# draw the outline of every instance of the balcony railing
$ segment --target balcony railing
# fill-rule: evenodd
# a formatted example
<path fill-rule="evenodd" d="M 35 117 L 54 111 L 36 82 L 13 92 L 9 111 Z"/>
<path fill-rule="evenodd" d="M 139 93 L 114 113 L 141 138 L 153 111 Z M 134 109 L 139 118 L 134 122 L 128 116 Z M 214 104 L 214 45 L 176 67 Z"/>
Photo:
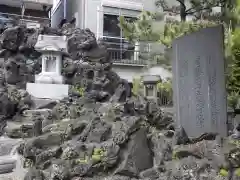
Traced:
<path fill-rule="evenodd" d="M 41 4 L 48 5 L 52 6 L 53 4 L 53 0 L 25 0 L 22 2 L 31 3 L 36 3 Z"/>
<path fill-rule="evenodd" d="M 23 16 L 16 14 L 4 13 L 0 13 L 0 25 L 3 25 L 8 27 L 15 26 L 20 24 L 31 25 L 29 24 L 33 25 L 35 24 L 37 26 L 50 26 L 50 19 L 48 18 L 37 17 L 31 16 Z"/>
<path fill-rule="evenodd" d="M 172 107 L 173 105 L 173 98 L 172 93 L 164 91 L 165 90 L 159 90 L 157 94 L 158 96 L 158 105 L 164 107 Z"/>
<path fill-rule="evenodd" d="M 144 66 L 148 64 L 149 57 L 148 57 L 150 53 L 149 52 L 149 44 L 147 43 L 135 43 L 137 44 L 129 43 L 126 39 L 122 38 L 119 38 L 107 36 L 103 36 L 99 38 L 99 39 L 108 45 L 108 49 L 111 58 L 115 64 L 130 65 Z"/>

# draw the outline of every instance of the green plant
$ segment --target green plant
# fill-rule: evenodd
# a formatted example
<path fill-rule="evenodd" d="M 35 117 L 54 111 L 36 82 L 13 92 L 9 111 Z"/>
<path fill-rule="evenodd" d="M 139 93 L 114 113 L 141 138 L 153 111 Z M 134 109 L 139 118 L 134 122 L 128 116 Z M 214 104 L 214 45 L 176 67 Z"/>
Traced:
<path fill-rule="evenodd" d="M 238 140 L 230 140 L 230 142 L 229 143 L 235 146 L 237 147 L 235 148 L 240 148 L 240 141 Z"/>
<path fill-rule="evenodd" d="M 23 166 L 25 168 L 29 168 L 33 166 L 34 164 L 32 160 L 26 158 L 24 161 Z"/>
<path fill-rule="evenodd" d="M 172 81 L 170 80 L 166 80 L 168 81 L 163 81 L 158 83 L 157 86 L 157 90 L 160 91 L 164 91 L 170 93 L 172 93 Z"/>
<path fill-rule="evenodd" d="M 157 7 L 160 7 L 163 11 L 173 15 L 179 15 L 181 21 L 187 21 L 187 17 L 190 17 L 194 19 L 209 19 L 220 20 L 224 14 L 225 11 L 221 12 L 214 12 L 213 8 L 222 8 L 227 6 L 228 1 L 222 0 L 203 0 L 205 1 L 199 0 L 189 0 L 191 1 L 181 0 L 170 1 L 168 0 L 156 0 L 155 4 L 156 2 Z"/>
<path fill-rule="evenodd" d="M 172 42 L 175 39 L 187 34 L 198 31 L 199 30 L 206 27 L 210 27 L 216 25 L 216 23 L 212 21 L 206 21 L 202 20 L 198 21 L 189 21 L 185 22 L 173 21 L 167 22 L 162 33 L 160 37 L 160 43 L 164 44 L 166 47 L 171 48 Z"/>
<path fill-rule="evenodd" d="M 105 155 L 105 151 L 103 149 L 99 148 L 95 148 L 93 152 L 92 157 L 91 157 L 93 161 L 97 163 L 97 162 L 101 162 L 102 159 Z"/>
<path fill-rule="evenodd" d="M 154 14 L 147 11 L 143 11 L 137 18 L 137 20 L 133 22 L 130 22 L 122 16 L 119 19 L 119 25 L 123 31 L 124 37 L 128 39 L 130 42 L 147 41 L 156 41 L 159 39 L 159 35 L 158 33 L 153 31 L 153 22 L 156 16 Z"/>
<path fill-rule="evenodd" d="M 171 48 L 172 41 L 177 38 L 186 34 L 197 31 L 202 28 L 212 26 L 216 24 L 214 21 L 205 21 L 203 20 L 186 22 L 172 21 L 167 22 L 164 26 L 164 29 L 155 27 L 159 25 L 157 23 L 162 26 L 159 20 L 157 20 L 155 14 L 147 12 L 142 12 L 136 21 L 132 22 L 128 22 L 124 17 L 121 17 L 119 25 L 123 31 L 123 36 L 131 42 L 156 42 L 150 46 L 153 47 L 157 45 L 157 43 L 165 45 L 166 48 L 164 52 L 154 51 L 154 48 L 151 48 L 150 52 L 148 52 L 148 57 L 145 59 L 149 67 L 150 66 L 157 64 L 161 65 L 164 69 L 171 70 L 170 52 Z"/>
<path fill-rule="evenodd" d="M 132 89 L 132 93 L 135 95 L 139 95 L 143 89 L 143 84 L 141 78 L 133 78 L 133 82 L 132 83 L 133 85 Z"/>
<path fill-rule="evenodd" d="M 162 103 L 163 101 L 164 105 L 166 103 L 172 103 L 173 91 L 172 86 L 172 82 L 170 78 L 169 80 L 161 82 L 160 81 L 157 85 L 157 90 L 159 93 L 159 97 Z"/>
<path fill-rule="evenodd" d="M 177 153 L 178 152 L 174 151 L 172 153 L 172 159 L 175 160 L 179 160 L 178 155 L 177 157 Z"/>
<path fill-rule="evenodd" d="M 82 97 L 83 95 L 84 97 L 85 89 L 85 88 L 79 88 L 78 91 Z"/>
<path fill-rule="evenodd" d="M 240 97 L 239 92 L 236 92 L 234 91 L 229 93 L 227 98 L 228 102 L 228 106 L 234 109 L 236 109 L 238 104 L 239 99 Z"/>
<path fill-rule="evenodd" d="M 220 176 L 225 177 L 227 177 L 229 173 L 228 172 L 226 169 L 220 169 L 220 173 L 219 171 Z"/>
<path fill-rule="evenodd" d="M 238 177 L 240 177 L 240 168 L 237 168 L 235 171 L 235 175 Z"/>
<path fill-rule="evenodd" d="M 228 53 L 227 60 L 228 65 L 227 74 L 227 90 L 230 95 L 231 99 L 233 95 L 236 96 L 236 92 L 240 92 L 240 28 L 235 29 L 237 30 L 231 32 L 231 34 L 233 35 L 229 35 L 228 46 Z M 229 33 L 230 34 L 230 31 Z"/>
<path fill-rule="evenodd" d="M 85 88 L 77 85 L 73 87 L 73 89 L 74 91 L 79 93 L 81 97 L 82 96 L 83 97 L 85 92 Z"/>

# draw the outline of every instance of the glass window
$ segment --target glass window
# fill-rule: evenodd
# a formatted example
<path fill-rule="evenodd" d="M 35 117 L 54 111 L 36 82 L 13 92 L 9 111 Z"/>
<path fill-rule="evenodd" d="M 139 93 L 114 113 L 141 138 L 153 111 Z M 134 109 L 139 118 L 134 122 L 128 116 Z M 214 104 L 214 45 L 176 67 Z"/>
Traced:
<path fill-rule="evenodd" d="M 120 61 L 124 60 L 128 61 L 129 60 L 133 60 L 134 56 L 134 52 L 135 46 L 124 39 L 122 31 L 120 27 L 119 26 L 119 15 L 104 14 L 103 31 L 103 36 L 102 40 L 109 45 L 109 49 L 111 58 L 115 61 Z M 123 16 L 125 17 L 127 21 L 132 22 L 137 18 L 135 17 Z"/>
<path fill-rule="evenodd" d="M 119 26 L 118 27 L 119 20 L 118 22 L 118 17 L 119 16 L 115 15 L 104 14 L 104 18 L 103 31 L 103 35 L 106 36 L 115 37 L 119 37 L 120 39 L 121 35 L 121 30 Z"/>

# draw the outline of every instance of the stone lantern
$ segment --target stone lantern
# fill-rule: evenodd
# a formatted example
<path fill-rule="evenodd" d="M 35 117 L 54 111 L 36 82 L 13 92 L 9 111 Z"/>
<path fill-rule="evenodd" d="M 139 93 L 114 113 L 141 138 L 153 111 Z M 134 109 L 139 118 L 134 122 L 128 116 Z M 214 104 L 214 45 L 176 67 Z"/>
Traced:
<path fill-rule="evenodd" d="M 62 75 L 61 76 L 62 66 L 62 59 L 64 52 L 65 54 L 67 44 L 65 36 L 55 36 L 43 35 L 39 35 L 38 40 L 35 46 L 36 50 L 42 53 L 41 60 L 42 58 L 42 72 L 39 74 L 35 76 L 35 83 L 27 83 L 27 91 L 33 96 L 37 98 L 57 99 L 61 99 L 68 96 L 68 85 L 64 84 L 64 79 Z"/>
<path fill-rule="evenodd" d="M 157 83 L 161 81 L 161 77 L 156 75 L 145 75 L 147 76 L 143 76 L 144 92 L 144 96 L 150 99 L 156 99 L 157 97 Z"/>

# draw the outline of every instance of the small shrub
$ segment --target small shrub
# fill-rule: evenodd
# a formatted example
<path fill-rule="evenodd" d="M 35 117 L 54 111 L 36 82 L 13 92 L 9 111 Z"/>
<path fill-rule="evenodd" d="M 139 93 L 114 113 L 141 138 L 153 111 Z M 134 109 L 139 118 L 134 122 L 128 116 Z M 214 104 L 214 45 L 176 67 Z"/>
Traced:
<path fill-rule="evenodd" d="M 141 80 L 141 78 L 133 78 L 133 84 L 132 82 L 133 86 L 132 89 L 132 93 L 135 95 L 139 95 L 143 89 L 143 84 Z"/>
<path fill-rule="evenodd" d="M 220 173 L 219 171 L 220 176 L 225 177 L 229 176 L 228 175 L 228 171 L 224 169 L 220 169 Z"/>
<path fill-rule="evenodd" d="M 240 148 L 240 140 L 230 140 L 229 143 L 236 146 L 238 148 Z"/>
<path fill-rule="evenodd" d="M 33 166 L 33 161 L 29 159 L 26 158 L 24 161 L 23 167 L 26 168 L 34 167 Z"/>
<path fill-rule="evenodd" d="M 234 91 L 230 93 L 230 95 L 229 93 L 227 98 L 228 102 L 228 106 L 234 109 L 236 109 L 236 108 L 238 104 L 238 100 L 240 99 L 239 92 L 236 92 Z"/>
<path fill-rule="evenodd" d="M 237 168 L 235 171 L 235 175 L 238 177 L 240 177 L 240 168 Z"/>
<path fill-rule="evenodd" d="M 177 153 L 178 152 L 174 151 L 172 153 L 172 159 L 175 160 L 179 160 L 178 155 L 177 157 Z"/>
<path fill-rule="evenodd" d="M 74 91 L 78 92 L 80 95 L 81 96 L 83 97 L 86 89 L 83 87 L 77 85 L 73 87 Z"/>
<path fill-rule="evenodd" d="M 93 153 L 92 157 L 91 157 L 94 162 L 101 162 L 101 161 L 105 154 L 104 150 L 100 148 L 95 148 L 93 152 Z"/>
<path fill-rule="evenodd" d="M 89 161 L 89 157 L 87 156 L 83 157 L 85 158 L 80 158 L 75 161 L 76 164 L 87 164 Z"/>

